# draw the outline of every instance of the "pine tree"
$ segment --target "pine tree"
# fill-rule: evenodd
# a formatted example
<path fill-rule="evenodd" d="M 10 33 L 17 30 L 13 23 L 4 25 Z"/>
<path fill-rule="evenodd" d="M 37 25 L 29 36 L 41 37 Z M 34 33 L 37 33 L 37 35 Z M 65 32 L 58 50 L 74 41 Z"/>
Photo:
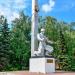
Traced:
<path fill-rule="evenodd" d="M 62 26 L 65 24 L 60 23 L 59 30 L 59 53 L 58 58 L 59 62 L 58 63 L 60 67 L 60 69 L 65 70 L 70 70 L 70 61 L 69 63 L 70 59 L 68 55 L 68 51 L 67 44 L 65 37 L 65 31 L 64 30 L 65 26 Z"/>
<path fill-rule="evenodd" d="M 6 67 L 9 63 L 9 56 L 10 52 L 9 54 L 10 47 L 9 38 L 9 30 L 7 22 L 7 19 L 3 17 L 1 17 L 2 22 L 1 20 L 2 24 L 1 22 L 0 33 L 0 71 L 4 70 L 5 68 L 6 70 Z"/>

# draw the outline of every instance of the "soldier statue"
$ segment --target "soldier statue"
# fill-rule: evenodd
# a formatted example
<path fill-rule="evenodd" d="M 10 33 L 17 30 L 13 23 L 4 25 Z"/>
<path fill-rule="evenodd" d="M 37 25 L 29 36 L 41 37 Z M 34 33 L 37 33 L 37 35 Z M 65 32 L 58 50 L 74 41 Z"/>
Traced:
<path fill-rule="evenodd" d="M 40 33 L 37 34 L 37 38 L 39 43 L 38 50 L 36 51 L 34 51 L 34 55 L 39 56 L 50 56 L 50 55 L 53 51 L 53 47 L 51 45 L 47 45 L 47 42 L 51 44 L 53 44 L 53 42 L 49 40 L 48 39 L 44 34 L 45 33 L 45 29 L 43 28 L 42 28 Z"/>

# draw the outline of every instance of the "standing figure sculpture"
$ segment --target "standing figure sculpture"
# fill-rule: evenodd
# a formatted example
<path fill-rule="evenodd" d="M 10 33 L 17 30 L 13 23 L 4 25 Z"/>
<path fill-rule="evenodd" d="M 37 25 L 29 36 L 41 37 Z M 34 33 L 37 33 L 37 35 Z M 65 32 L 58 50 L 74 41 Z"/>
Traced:
<path fill-rule="evenodd" d="M 38 35 L 37 33 L 37 38 L 39 42 L 39 46 L 37 51 L 36 51 L 33 53 L 37 56 L 45 56 L 45 55 L 49 56 L 53 51 L 53 47 L 49 45 L 46 44 L 46 42 L 51 43 L 49 44 L 53 44 L 53 42 L 48 40 L 48 38 L 44 35 L 45 31 L 45 30 L 46 29 L 42 28 L 40 33 Z"/>

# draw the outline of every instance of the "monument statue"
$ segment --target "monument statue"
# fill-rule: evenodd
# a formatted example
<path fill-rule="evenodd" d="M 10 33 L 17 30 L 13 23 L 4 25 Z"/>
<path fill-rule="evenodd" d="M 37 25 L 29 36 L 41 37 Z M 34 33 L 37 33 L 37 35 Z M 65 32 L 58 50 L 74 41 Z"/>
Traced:
<path fill-rule="evenodd" d="M 55 72 L 55 58 L 53 57 L 51 57 L 49 55 L 54 51 L 53 50 L 53 46 L 52 48 L 51 44 L 53 44 L 53 42 L 48 40 L 49 39 L 45 36 L 44 32 L 45 34 L 45 30 L 46 29 L 42 28 L 40 33 L 38 33 L 38 15 L 39 9 L 38 4 L 38 0 L 32 0 L 32 19 L 31 34 L 31 57 L 29 61 L 29 70 L 30 72 L 34 72 L 41 73 L 39 72 L 44 73 L 50 73 Z M 49 56 L 49 57 L 47 57 L 46 58 L 46 54 L 47 56 Z M 50 43 L 50 46 L 49 44 Z"/>
<path fill-rule="evenodd" d="M 47 43 L 53 44 L 53 42 L 49 40 L 48 39 L 44 34 L 45 33 L 45 29 L 43 28 L 42 28 L 40 33 L 37 34 L 37 38 L 39 42 L 38 50 L 36 51 L 34 51 L 34 55 L 39 56 L 50 56 L 50 55 L 53 51 L 53 47 L 51 45 L 47 45 Z"/>

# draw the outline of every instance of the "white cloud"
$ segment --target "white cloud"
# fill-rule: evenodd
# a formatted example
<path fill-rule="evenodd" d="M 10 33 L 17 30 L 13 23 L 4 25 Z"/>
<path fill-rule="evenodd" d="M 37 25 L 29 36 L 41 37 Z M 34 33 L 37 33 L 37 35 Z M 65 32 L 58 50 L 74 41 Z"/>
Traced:
<path fill-rule="evenodd" d="M 12 21 L 16 18 L 19 18 L 19 14 L 15 12 L 11 12 L 13 13 L 9 15 L 11 16 L 7 15 L 8 17 L 7 16 L 8 22 L 8 23 L 12 23 L 10 22 Z"/>
<path fill-rule="evenodd" d="M 0 15 L 5 15 L 3 16 L 7 17 L 9 23 L 16 18 L 19 18 L 19 11 L 24 10 L 27 6 L 26 0 L 0 0 Z"/>
<path fill-rule="evenodd" d="M 49 3 L 42 5 L 42 10 L 47 13 L 48 12 L 52 11 L 53 8 L 55 4 L 55 0 L 49 0 Z"/>

